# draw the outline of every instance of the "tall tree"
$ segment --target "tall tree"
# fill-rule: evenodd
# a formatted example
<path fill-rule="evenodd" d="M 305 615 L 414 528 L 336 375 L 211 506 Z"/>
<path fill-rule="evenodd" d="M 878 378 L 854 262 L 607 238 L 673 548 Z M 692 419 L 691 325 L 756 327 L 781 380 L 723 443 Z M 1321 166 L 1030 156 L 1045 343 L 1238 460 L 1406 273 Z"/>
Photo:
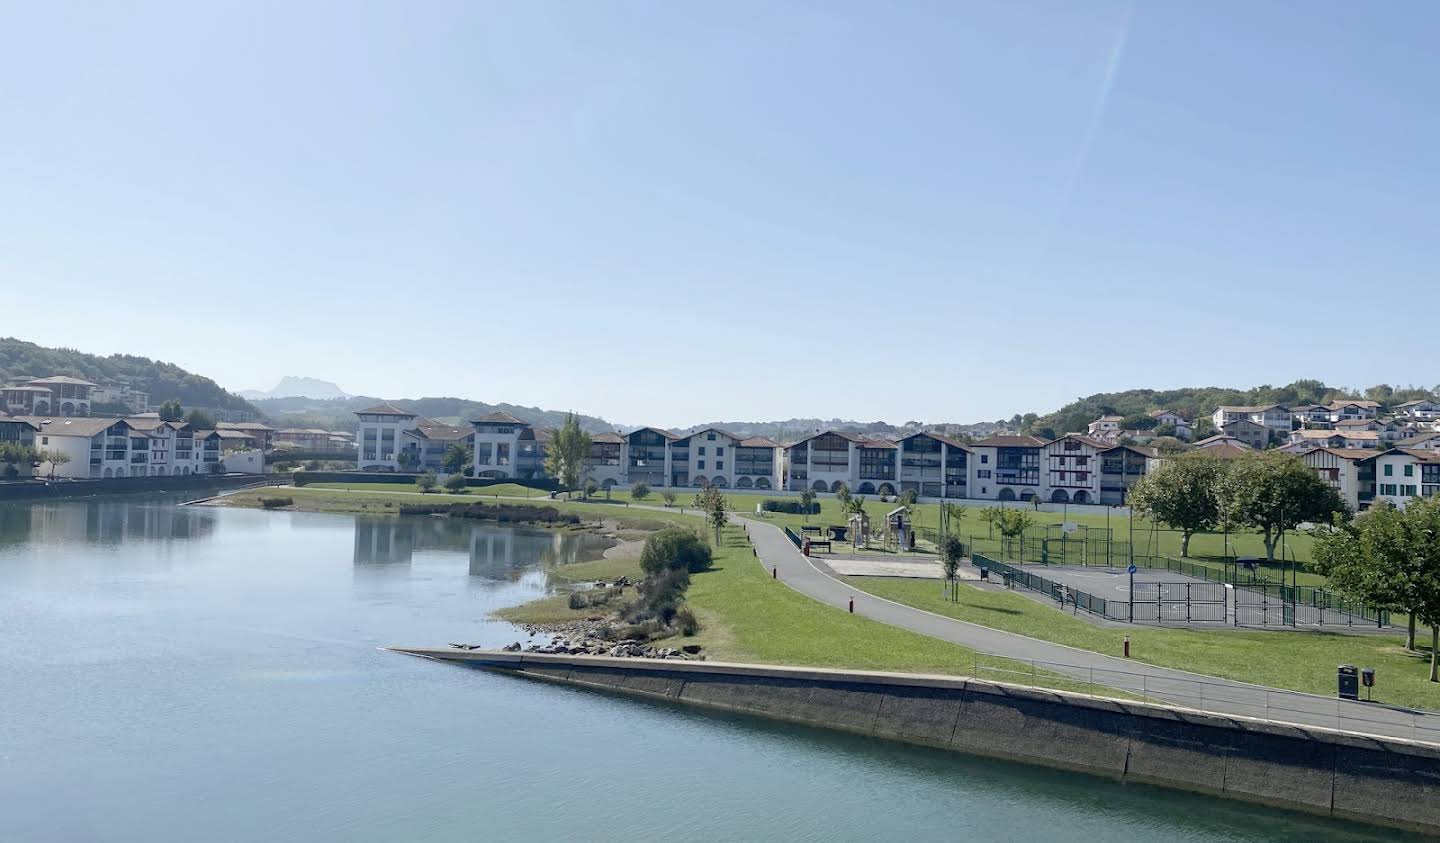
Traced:
<path fill-rule="evenodd" d="M 957 578 L 959 569 L 964 553 L 964 545 L 960 538 L 952 534 L 945 537 L 941 543 L 941 559 L 944 577 L 946 584 L 946 596 L 953 600 L 958 602 L 958 587 Z"/>
<path fill-rule="evenodd" d="M 161 419 L 165 421 L 178 421 L 183 419 L 184 413 L 182 406 L 178 399 L 171 399 L 162 403 L 158 409 L 158 414 Z"/>
<path fill-rule="evenodd" d="M 1196 452 L 1192 455 L 1165 460 L 1132 487 L 1125 499 L 1135 512 L 1180 531 L 1182 535 L 1181 556 L 1188 556 L 1190 541 L 1194 533 L 1211 529 L 1219 523 L 1220 514 L 1218 494 L 1221 478 L 1225 471 L 1225 461 Z"/>
<path fill-rule="evenodd" d="M 214 418 L 204 411 L 197 409 L 192 409 L 185 415 L 185 421 L 193 428 L 199 430 L 214 430 L 216 423 Z"/>
<path fill-rule="evenodd" d="M 1327 577 L 1331 585 L 1346 595 L 1374 609 L 1408 613 L 1406 648 L 1413 651 L 1415 647 L 1416 609 L 1421 597 L 1417 589 L 1415 538 L 1405 513 L 1382 499 L 1351 522 L 1338 521 L 1317 530 L 1315 546 L 1312 555 L 1317 572 Z"/>
<path fill-rule="evenodd" d="M 1407 646 L 1413 649 L 1415 620 L 1431 628 L 1430 682 L 1440 681 L 1440 498 L 1433 497 L 1423 500 L 1413 501 L 1402 511 L 1379 503 L 1350 526 L 1339 524 L 1322 531 L 1315 550 L 1316 563 L 1342 591 L 1364 601 L 1406 610 L 1412 617 Z"/>
<path fill-rule="evenodd" d="M 696 494 L 693 503 L 694 507 L 703 511 L 715 534 L 715 545 L 720 545 L 722 529 L 728 520 L 725 495 L 714 485 L 706 487 Z"/>
<path fill-rule="evenodd" d="M 1348 508 L 1336 490 L 1321 480 L 1316 473 L 1297 456 L 1281 452 L 1267 452 L 1234 460 L 1221 477 L 1219 497 L 1221 518 L 1230 525 L 1253 528 L 1260 533 L 1269 560 L 1275 559 L 1275 546 L 1283 534 L 1306 522 L 1330 523 L 1335 515 L 1348 516 Z"/>
<path fill-rule="evenodd" d="M 581 489 L 588 469 L 588 460 L 591 448 L 591 436 L 581 429 L 578 418 L 574 413 L 569 413 L 561 426 L 552 436 L 546 450 L 545 471 L 559 482 L 565 490 Z"/>

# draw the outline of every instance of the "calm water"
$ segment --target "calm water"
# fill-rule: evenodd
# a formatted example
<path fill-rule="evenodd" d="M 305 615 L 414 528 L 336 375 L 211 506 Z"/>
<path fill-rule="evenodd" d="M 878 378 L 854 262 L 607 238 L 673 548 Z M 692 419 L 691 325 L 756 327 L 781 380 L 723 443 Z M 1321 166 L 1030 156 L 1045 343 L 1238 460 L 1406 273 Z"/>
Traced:
<path fill-rule="evenodd" d="M 486 613 L 548 592 L 544 567 L 595 551 L 594 540 L 428 518 L 394 519 L 182 507 L 160 498 L 0 506 L 0 840 L 311 840 L 704 839 L 926 839 L 1138 841 L 1382 840 L 1398 835 L 1259 808 L 738 717 L 723 717 L 502 677 L 379 651 L 384 644 L 505 643 L 525 636 Z"/>

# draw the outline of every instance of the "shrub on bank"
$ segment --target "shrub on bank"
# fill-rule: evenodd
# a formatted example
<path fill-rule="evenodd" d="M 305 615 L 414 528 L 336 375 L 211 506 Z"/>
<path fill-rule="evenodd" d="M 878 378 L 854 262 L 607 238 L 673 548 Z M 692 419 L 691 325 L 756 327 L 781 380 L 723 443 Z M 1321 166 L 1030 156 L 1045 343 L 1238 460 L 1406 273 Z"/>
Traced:
<path fill-rule="evenodd" d="M 700 630 L 700 625 L 692 610 L 687 607 L 682 607 L 675 614 L 673 622 L 683 636 L 689 637 L 694 635 Z"/>
<path fill-rule="evenodd" d="M 449 492 L 457 494 L 465 494 L 467 490 L 467 480 L 464 474 L 456 473 L 449 476 L 443 485 Z"/>
<path fill-rule="evenodd" d="M 666 571 L 680 569 L 694 574 L 709 569 L 712 563 L 712 553 L 709 546 L 702 537 L 690 530 L 672 526 L 659 531 L 646 538 L 640 559 L 641 569 L 649 576 L 653 577 Z"/>
<path fill-rule="evenodd" d="M 798 500 L 789 500 L 765 499 L 762 504 L 764 511 L 788 514 L 819 514 L 821 505 L 816 501 L 809 504 L 808 513 L 804 503 Z"/>
<path fill-rule="evenodd" d="M 277 509 L 292 506 L 294 502 L 292 497 L 262 497 L 260 501 L 262 508 L 269 509 Z"/>

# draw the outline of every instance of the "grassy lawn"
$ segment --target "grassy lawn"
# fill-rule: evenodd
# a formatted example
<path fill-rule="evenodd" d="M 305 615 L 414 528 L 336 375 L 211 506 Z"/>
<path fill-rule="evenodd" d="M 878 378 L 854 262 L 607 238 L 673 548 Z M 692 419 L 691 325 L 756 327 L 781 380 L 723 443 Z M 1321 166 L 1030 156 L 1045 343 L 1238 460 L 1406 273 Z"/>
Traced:
<path fill-rule="evenodd" d="M 1430 709 L 1440 709 L 1440 685 L 1428 682 L 1428 654 L 1406 654 L 1401 636 L 1298 632 L 1197 631 L 1139 626 L 1120 628 L 1100 627 L 1016 593 L 987 591 L 962 584 L 960 603 L 944 600 L 939 582 L 902 579 L 844 578 L 854 587 L 894 601 L 977 624 L 1110 655 L 1121 655 L 1123 637 L 1130 636 L 1132 658 L 1155 665 L 1276 687 L 1334 696 L 1336 665 L 1346 663 L 1377 669 L 1376 701 Z"/>
<path fill-rule="evenodd" d="M 578 582 L 588 582 L 597 580 L 612 581 L 624 576 L 634 581 L 642 577 L 638 559 L 599 559 L 591 561 L 574 563 L 560 566 L 549 572 L 560 579 Z"/>

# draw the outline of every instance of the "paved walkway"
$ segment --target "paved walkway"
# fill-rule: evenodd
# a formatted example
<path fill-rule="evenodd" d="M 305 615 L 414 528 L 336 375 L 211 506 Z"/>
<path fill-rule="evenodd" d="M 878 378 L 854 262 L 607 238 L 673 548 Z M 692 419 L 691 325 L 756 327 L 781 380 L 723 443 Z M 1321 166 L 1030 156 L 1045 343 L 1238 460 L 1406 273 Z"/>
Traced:
<path fill-rule="evenodd" d="M 818 601 L 843 609 L 853 600 L 855 614 L 994 655 L 1039 663 L 1037 667 L 1107 687 L 1118 689 L 1196 709 L 1386 736 L 1440 743 L 1440 715 L 1275 689 L 1148 665 L 1134 660 L 1112 657 L 956 620 L 873 596 L 824 573 L 801 554 L 779 527 L 740 517 L 764 566 L 777 569 L 780 581 Z"/>

